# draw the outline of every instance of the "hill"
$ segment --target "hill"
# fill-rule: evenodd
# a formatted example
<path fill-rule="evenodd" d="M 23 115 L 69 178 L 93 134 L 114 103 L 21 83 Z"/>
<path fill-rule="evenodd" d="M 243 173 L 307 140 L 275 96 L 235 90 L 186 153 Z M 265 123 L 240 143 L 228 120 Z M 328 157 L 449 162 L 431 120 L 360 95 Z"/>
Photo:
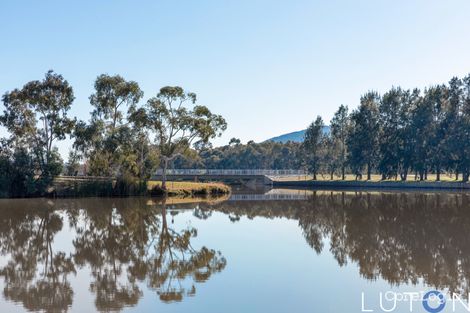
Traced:
<path fill-rule="evenodd" d="M 285 143 L 289 141 L 298 142 L 303 142 L 304 137 L 306 129 L 303 130 L 297 131 L 285 134 L 268 139 L 265 141 L 271 141 Z M 325 133 L 329 133 L 330 129 L 330 127 L 328 126 L 324 126 L 323 131 Z"/>

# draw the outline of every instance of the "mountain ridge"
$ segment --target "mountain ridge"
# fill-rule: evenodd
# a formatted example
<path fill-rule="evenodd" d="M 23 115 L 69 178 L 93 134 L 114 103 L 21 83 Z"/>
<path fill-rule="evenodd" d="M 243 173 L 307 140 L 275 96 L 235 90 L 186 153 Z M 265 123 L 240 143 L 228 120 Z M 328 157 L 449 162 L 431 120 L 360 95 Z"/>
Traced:
<path fill-rule="evenodd" d="M 270 141 L 282 143 L 285 143 L 289 141 L 296 142 L 303 142 L 306 130 L 307 129 L 303 129 L 303 130 L 296 131 L 284 134 L 270 138 L 264 141 Z M 323 128 L 323 132 L 324 134 L 329 133 L 330 129 L 330 126 L 324 126 Z"/>

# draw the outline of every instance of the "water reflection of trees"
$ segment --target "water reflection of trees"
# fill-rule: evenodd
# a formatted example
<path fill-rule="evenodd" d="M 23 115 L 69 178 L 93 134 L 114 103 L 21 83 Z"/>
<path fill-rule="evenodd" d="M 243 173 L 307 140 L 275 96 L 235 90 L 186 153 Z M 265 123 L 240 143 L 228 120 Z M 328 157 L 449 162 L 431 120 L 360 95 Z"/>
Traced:
<path fill-rule="evenodd" d="M 22 302 L 27 309 L 32 311 L 43 310 L 47 312 L 54 312 L 66 310 L 72 303 L 73 291 L 68 280 L 68 275 L 75 272 L 75 267 L 70 256 L 60 251 L 55 251 L 52 244 L 54 237 L 62 228 L 62 220 L 58 214 L 46 207 L 39 210 L 23 210 L 13 211 L 6 215 L 0 213 L 0 247 L 1 255 L 10 255 L 8 263 L 0 268 L 0 275 L 4 277 L 4 297 L 14 302 Z"/>
<path fill-rule="evenodd" d="M 142 284 L 155 291 L 155 296 L 164 302 L 179 301 L 195 293 L 198 282 L 205 281 L 225 267 L 226 261 L 220 253 L 205 247 L 196 249 L 191 242 L 197 232 L 195 228 L 173 229 L 171 214 L 165 203 L 156 203 L 135 199 L 86 199 L 82 200 L 59 200 L 54 202 L 19 200 L 0 205 L 0 253 L 8 262 L 0 267 L 0 274 L 4 279 L 4 297 L 23 304 L 28 310 L 52 312 L 65 311 L 72 303 L 74 294 L 69 280 L 76 272 L 85 268 L 90 270 L 90 290 L 94 295 L 96 308 L 101 311 L 118 311 L 127 306 L 135 305 L 142 296 Z M 307 243 L 319 253 L 328 248 L 341 266 L 351 262 L 357 264 L 362 276 L 370 280 L 382 278 L 393 284 L 416 283 L 422 282 L 440 289 L 446 288 L 464 293 L 469 292 L 470 264 L 470 240 L 466 237 L 470 226 L 470 194 L 419 193 L 333 193 L 323 192 L 312 195 L 308 201 L 225 202 L 212 205 L 202 203 L 178 205 L 177 209 L 191 209 L 196 218 L 210 219 L 214 212 L 224 213 L 235 224 L 242 217 L 286 218 L 297 220 Z M 74 239 L 68 250 L 55 243 L 57 233 L 69 230 Z"/>
<path fill-rule="evenodd" d="M 382 278 L 395 285 L 406 283 L 416 284 L 422 281 L 427 284 L 442 289 L 447 288 L 465 293 L 469 293 L 470 265 L 470 241 L 467 236 L 470 229 L 470 194 L 418 193 L 382 193 L 322 192 L 313 194 L 309 201 L 228 202 L 219 205 L 216 209 L 232 216 L 246 216 L 250 218 L 260 216 L 269 218 L 282 217 L 298 220 L 306 241 L 315 251 L 320 252 L 324 249 L 324 244 L 328 242 L 330 250 L 340 265 L 350 262 L 358 264 L 361 275 L 370 280 Z M 215 208 L 206 207 L 207 211 Z"/>
<path fill-rule="evenodd" d="M 28 310 L 52 312 L 65 311 L 72 305 L 73 291 L 68 280 L 70 274 L 75 274 L 77 269 L 89 268 L 91 273 L 90 291 L 95 295 L 95 307 L 101 311 L 118 311 L 127 306 L 135 305 L 142 295 L 140 284 L 145 284 L 156 292 L 157 296 L 164 302 L 181 301 L 184 296 L 193 296 L 196 291 L 195 282 L 204 282 L 214 273 L 222 271 L 227 261 L 220 253 L 205 247 L 196 250 L 191 244 L 191 239 L 197 235 L 197 231 L 194 227 L 175 231 L 167 221 L 167 209 L 164 203 L 157 204 L 141 199 L 124 199 L 110 200 L 99 199 L 95 200 L 73 200 L 50 202 L 25 200 L 20 204 L 11 200 L 13 207 L 3 204 L 0 213 L 0 252 L 9 262 L 0 269 L 0 274 L 5 280 L 4 295 L 7 299 L 22 303 Z M 55 251 L 54 237 L 66 227 L 70 227 L 70 234 L 74 238 L 68 254 L 63 251 Z M 58 211 L 55 207 L 63 209 Z"/>

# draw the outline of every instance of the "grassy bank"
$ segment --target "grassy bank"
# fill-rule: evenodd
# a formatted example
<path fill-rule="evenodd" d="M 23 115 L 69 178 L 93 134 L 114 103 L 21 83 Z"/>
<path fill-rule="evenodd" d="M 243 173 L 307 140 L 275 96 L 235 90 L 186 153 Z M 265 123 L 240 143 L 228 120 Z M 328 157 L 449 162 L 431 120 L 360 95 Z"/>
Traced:
<path fill-rule="evenodd" d="M 317 181 L 330 181 L 339 182 L 356 181 L 356 176 L 352 174 L 345 175 L 345 181 L 339 176 L 334 176 L 332 180 L 329 175 L 323 174 L 317 174 Z M 311 181 L 314 177 L 311 175 L 302 175 L 298 176 L 290 176 L 274 177 L 273 180 L 276 181 Z M 359 181 L 376 182 L 401 182 L 399 176 L 397 180 L 391 179 L 382 180 L 382 176 L 377 174 L 372 174 L 370 180 L 366 180 L 367 175 L 363 175 L 363 179 Z M 455 175 L 441 174 L 440 181 L 443 182 L 459 182 L 455 180 Z M 426 182 L 432 182 L 436 181 L 436 174 L 428 174 Z M 415 176 L 410 174 L 408 177 L 406 182 L 415 182 Z"/>
<path fill-rule="evenodd" d="M 464 183 L 460 181 L 411 181 L 379 180 L 375 181 L 371 180 L 370 181 L 360 180 L 315 180 L 317 181 L 309 180 L 284 180 L 280 181 L 273 181 L 273 187 L 287 187 L 294 188 L 298 187 L 305 188 L 343 188 L 366 189 L 425 189 L 470 190 L 470 183 Z"/>
<path fill-rule="evenodd" d="M 48 189 L 48 196 L 55 197 L 107 197 L 138 196 L 164 196 L 165 192 L 161 188 L 161 181 L 149 181 L 145 184 L 141 184 L 140 182 L 126 183 L 107 178 L 89 177 L 57 177 L 54 181 L 53 186 Z M 229 194 L 231 191 L 230 187 L 222 183 L 176 182 L 169 181 L 167 184 L 167 191 L 166 195 L 171 197 L 214 196 Z"/>
<path fill-rule="evenodd" d="M 222 183 L 210 183 L 198 182 L 168 181 L 167 184 L 167 192 L 169 196 L 199 196 L 220 195 L 227 194 L 231 191 L 230 187 Z M 152 195 L 161 195 L 165 192 L 161 188 L 161 181 L 148 181 L 148 188 Z"/>

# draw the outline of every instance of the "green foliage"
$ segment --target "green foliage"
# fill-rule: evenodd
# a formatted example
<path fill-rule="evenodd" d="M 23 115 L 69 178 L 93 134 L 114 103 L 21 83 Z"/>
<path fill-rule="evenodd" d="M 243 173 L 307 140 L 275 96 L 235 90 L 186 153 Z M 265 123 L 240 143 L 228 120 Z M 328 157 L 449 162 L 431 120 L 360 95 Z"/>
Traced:
<path fill-rule="evenodd" d="M 377 92 L 370 91 L 361 97 L 360 101 L 360 105 L 358 109 L 352 112 L 351 117 L 351 130 L 347 140 L 350 153 L 349 154 L 349 162 L 353 172 L 358 177 L 362 176 L 362 171 L 366 166 L 368 178 L 369 180 L 373 167 L 377 161 L 378 155 L 378 143 L 380 127 L 379 124 L 379 112 L 378 105 L 380 98 Z"/>
<path fill-rule="evenodd" d="M 166 189 L 166 171 L 170 162 L 179 156 L 186 155 L 187 157 L 193 143 L 202 144 L 207 144 L 212 139 L 221 135 L 228 125 L 222 116 L 214 114 L 206 107 L 201 105 L 196 105 L 196 93 L 186 92 L 180 87 L 172 87 L 168 86 L 161 88 L 157 96 L 149 99 L 141 116 L 145 117 L 141 125 L 146 125 L 153 133 L 156 137 L 155 144 L 158 148 L 163 170 L 162 188 Z"/>
<path fill-rule="evenodd" d="M 329 164 L 333 164 L 335 166 L 330 166 L 330 172 L 334 172 L 337 166 L 341 169 L 341 174 L 343 181 L 345 178 L 345 174 L 347 163 L 347 140 L 350 129 L 350 119 L 347 106 L 341 105 L 338 110 L 334 115 L 330 123 L 331 129 L 331 134 L 328 143 L 328 156 Z"/>
<path fill-rule="evenodd" d="M 32 81 L 26 84 L 21 88 L 5 93 L 2 99 L 5 109 L 0 118 L 0 124 L 6 128 L 10 135 L 5 149 L 10 151 L 4 154 L 4 164 L 8 164 L 6 160 L 10 157 L 11 171 L 8 178 L 14 183 L 14 189 L 7 192 L 12 196 L 18 196 L 43 194 L 53 178 L 61 172 L 62 168 L 61 160 L 53 144 L 58 140 L 64 140 L 71 132 L 75 123 L 75 119 L 69 118 L 67 114 L 74 99 L 72 88 L 62 76 L 49 70 L 42 81 Z M 35 185 L 33 189 L 30 184 Z"/>
<path fill-rule="evenodd" d="M 325 139 L 323 135 L 323 131 L 324 124 L 322 119 L 319 115 L 314 122 L 307 128 L 303 144 L 303 148 L 305 152 L 305 161 L 308 169 L 313 175 L 314 180 L 316 180 L 316 175 L 320 169 L 322 158 L 324 154 Z"/>
<path fill-rule="evenodd" d="M 173 163 L 174 168 L 198 168 L 221 169 L 294 169 L 301 168 L 302 164 L 302 157 L 301 144 L 293 142 L 283 143 L 268 141 L 263 143 L 237 144 L 231 144 L 215 148 L 205 148 L 200 150 L 196 158 L 189 158 L 177 157 Z"/>

